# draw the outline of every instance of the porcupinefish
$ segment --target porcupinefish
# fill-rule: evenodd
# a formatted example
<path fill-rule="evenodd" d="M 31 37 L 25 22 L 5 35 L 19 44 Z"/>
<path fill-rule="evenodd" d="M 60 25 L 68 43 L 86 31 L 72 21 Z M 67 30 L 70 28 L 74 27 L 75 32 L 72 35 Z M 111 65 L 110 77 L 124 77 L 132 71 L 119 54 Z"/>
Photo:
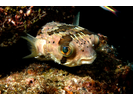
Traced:
<path fill-rule="evenodd" d="M 83 64 L 91 64 L 96 58 L 96 53 L 95 48 L 99 43 L 99 36 L 93 33 L 82 27 L 70 24 L 61 23 L 55 22 L 49 22 L 39 30 L 37 35 L 38 36 L 34 37 L 29 34 L 28 33 L 26 37 L 22 37 L 25 39 L 30 43 L 31 47 L 31 54 L 25 57 L 26 58 L 35 57 L 36 59 L 43 60 L 52 60 L 59 64 L 64 65 L 70 67 L 79 66 Z"/>

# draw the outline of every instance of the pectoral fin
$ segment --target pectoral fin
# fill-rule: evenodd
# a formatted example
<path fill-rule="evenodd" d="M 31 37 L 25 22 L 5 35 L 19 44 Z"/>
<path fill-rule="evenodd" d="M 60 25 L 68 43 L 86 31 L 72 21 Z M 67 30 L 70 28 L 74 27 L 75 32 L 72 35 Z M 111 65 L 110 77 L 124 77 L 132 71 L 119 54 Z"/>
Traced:
<path fill-rule="evenodd" d="M 24 58 L 29 58 L 36 57 L 37 56 L 37 52 L 36 48 L 35 43 L 37 40 L 37 39 L 29 34 L 28 33 L 26 37 L 22 36 L 20 37 L 28 41 L 29 48 L 31 52 L 31 54 L 27 56 L 23 57 Z"/>

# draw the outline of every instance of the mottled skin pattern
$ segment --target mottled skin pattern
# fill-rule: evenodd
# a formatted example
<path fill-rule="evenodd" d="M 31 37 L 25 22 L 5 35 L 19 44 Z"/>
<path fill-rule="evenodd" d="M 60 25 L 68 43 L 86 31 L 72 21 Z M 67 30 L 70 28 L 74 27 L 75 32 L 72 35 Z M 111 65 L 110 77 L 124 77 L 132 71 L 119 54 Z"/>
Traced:
<path fill-rule="evenodd" d="M 35 58 L 38 58 L 40 60 L 53 60 L 58 63 L 69 67 L 79 66 L 83 64 L 90 64 L 94 61 L 96 57 L 96 53 L 94 49 L 95 49 L 96 45 L 98 45 L 99 41 L 99 37 L 86 29 L 78 26 L 74 26 L 70 24 L 60 23 L 55 22 L 52 22 L 48 23 L 44 26 L 43 26 L 41 30 L 39 30 L 37 35 L 36 37 L 38 40 L 35 45 L 36 45 L 37 51 L 37 55 L 39 55 Z M 40 42 L 43 41 L 44 39 L 44 42 Z M 44 43 L 45 42 L 47 43 Z"/>

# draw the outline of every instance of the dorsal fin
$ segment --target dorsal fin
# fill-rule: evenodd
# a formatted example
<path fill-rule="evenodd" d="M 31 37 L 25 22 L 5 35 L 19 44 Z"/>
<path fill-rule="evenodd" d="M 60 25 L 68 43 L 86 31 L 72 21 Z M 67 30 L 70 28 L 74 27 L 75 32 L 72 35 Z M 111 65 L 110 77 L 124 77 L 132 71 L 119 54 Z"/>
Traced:
<path fill-rule="evenodd" d="M 73 25 L 79 26 L 80 13 L 79 11 L 74 18 L 73 21 Z"/>

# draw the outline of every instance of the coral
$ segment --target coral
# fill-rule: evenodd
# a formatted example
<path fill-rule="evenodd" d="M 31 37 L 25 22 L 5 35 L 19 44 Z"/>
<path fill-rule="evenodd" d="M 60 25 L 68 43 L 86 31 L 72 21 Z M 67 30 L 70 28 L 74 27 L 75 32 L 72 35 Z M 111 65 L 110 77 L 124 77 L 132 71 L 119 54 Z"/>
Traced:
<path fill-rule="evenodd" d="M 73 7 L 40 7 L 34 6 L 36 7 L 30 6 L 31 7 L 25 6 L 3 6 L 5 7 L 0 7 L 0 41 L 0 47 L 6 47 L 11 46 L 19 40 L 20 36 L 22 36 L 26 34 L 24 33 L 30 32 L 34 35 L 36 33 L 34 31 L 37 31 L 41 26 L 46 24 L 48 22 L 54 21 L 63 22 L 72 23 L 72 22 L 74 15 L 75 8 Z"/>

